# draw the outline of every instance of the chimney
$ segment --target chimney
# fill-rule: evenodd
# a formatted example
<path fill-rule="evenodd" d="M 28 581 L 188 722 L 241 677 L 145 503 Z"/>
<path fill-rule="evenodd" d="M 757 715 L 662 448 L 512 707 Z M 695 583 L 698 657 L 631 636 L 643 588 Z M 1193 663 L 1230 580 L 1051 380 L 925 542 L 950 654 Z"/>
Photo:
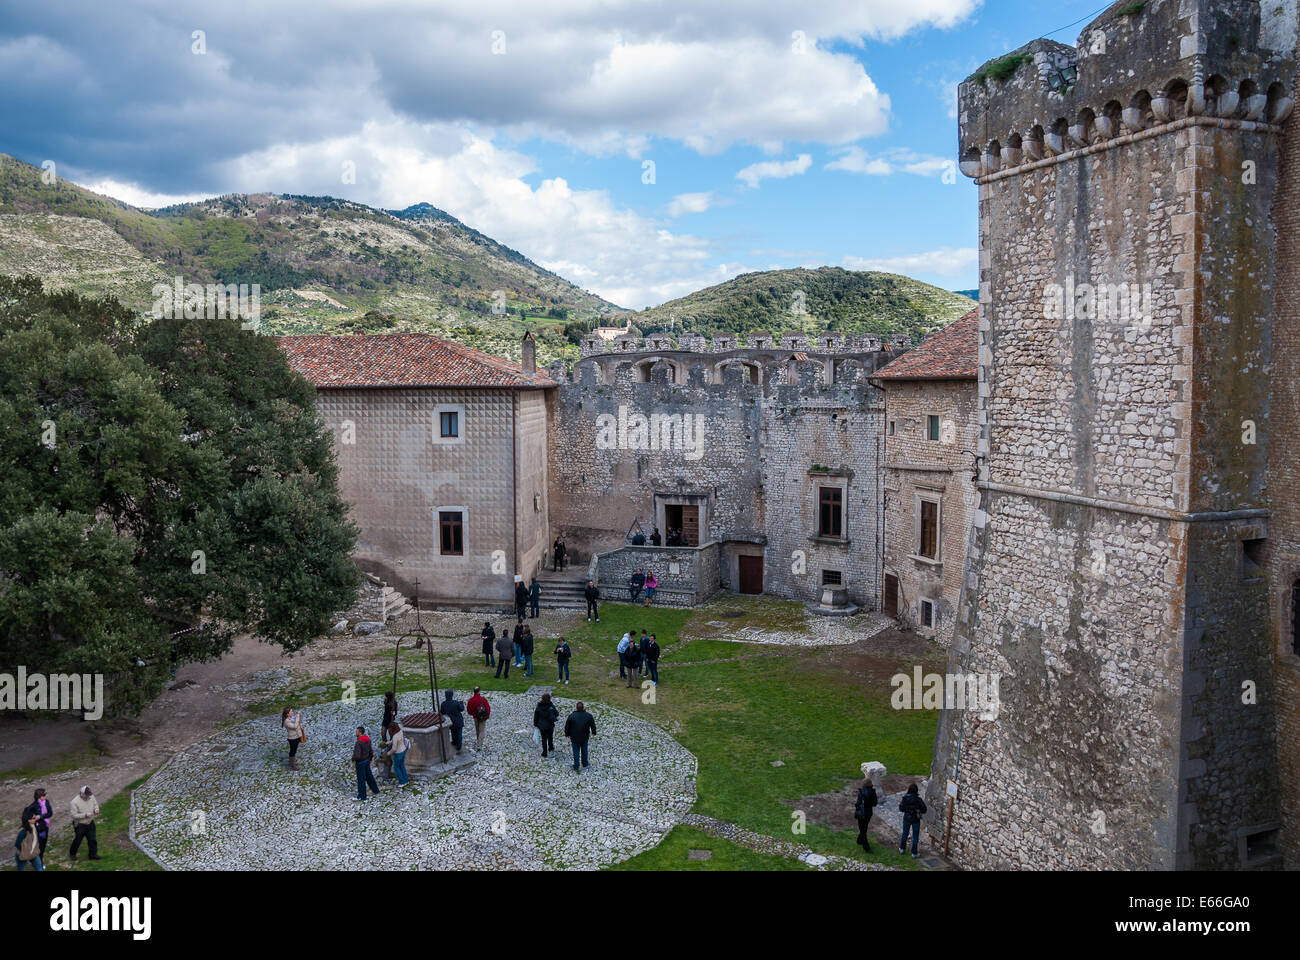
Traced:
<path fill-rule="evenodd" d="M 523 337 L 521 347 L 521 368 L 524 375 L 531 377 L 536 376 L 536 347 L 534 338 L 530 331 L 526 331 Z"/>

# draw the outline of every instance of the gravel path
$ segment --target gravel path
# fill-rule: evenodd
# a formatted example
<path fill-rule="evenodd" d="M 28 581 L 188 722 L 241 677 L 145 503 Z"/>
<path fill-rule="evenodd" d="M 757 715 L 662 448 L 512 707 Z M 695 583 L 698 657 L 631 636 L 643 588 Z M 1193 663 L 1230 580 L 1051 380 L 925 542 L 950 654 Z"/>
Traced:
<path fill-rule="evenodd" d="M 574 701 L 554 698 L 562 716 L 556 738 L 560 753 L 544 760 L 531 738 L 534 696 L 498 693 L 493 696 L 486 749 L 473 766 L 450 776 L 401 788 L 381 782 L 382 794 L 358 805 L 350 751 L 358 716 L 364 724 L 380 712 L 380 697 L 308 707 L 304 715 L 309 741 L 300 752 L 301 771 L 289 772 L 278 717 L 261 718 L 217 734 L 180 752 L 132 796 L 134 838 L 159 863 L 171 869 L 596 869 L 653 848 L 695 802 L 696 759 L 661 729 L 620 710 L 589 705 L 597 724 L 589 769 L 575 774 L 561 726 Z M 472 746 L 472 721 L 465 743 Z"/>

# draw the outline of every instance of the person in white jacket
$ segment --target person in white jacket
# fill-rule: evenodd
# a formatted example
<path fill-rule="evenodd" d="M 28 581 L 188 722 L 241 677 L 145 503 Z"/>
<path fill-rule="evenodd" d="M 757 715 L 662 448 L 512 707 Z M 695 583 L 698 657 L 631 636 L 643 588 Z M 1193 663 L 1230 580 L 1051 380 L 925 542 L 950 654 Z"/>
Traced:
<path fill-rule="evenodd" d="M 398 722 L 392 722 L 388 728 L 389 740 L 389 746 L 386 754 L 392 758 L 393 764 L 393 772 L 400 786 L 406 786 L 410 778 L 405 766 L 405 757 L 409 744 Z"/>

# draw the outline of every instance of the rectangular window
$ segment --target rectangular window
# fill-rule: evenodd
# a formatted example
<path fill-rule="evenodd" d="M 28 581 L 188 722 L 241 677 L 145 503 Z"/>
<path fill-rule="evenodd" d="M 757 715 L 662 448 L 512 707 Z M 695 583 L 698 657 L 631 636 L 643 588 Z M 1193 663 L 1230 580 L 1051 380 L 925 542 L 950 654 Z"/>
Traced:
<path fill-rule="evenodd" d="M 927 418 L 927 439 L 933 441 L 938 441 L 940 438 L 940 417 L 937 415 L 929 415 Z"/>
<path fill-rule="evenodd" d="M 439 515 L 440 537 L 440 554 L 445 555 L 463 556 L 463 514 L 458 511 L 440 511 Z"/>
<path fill-rule="evenodd" d="M 918 554 L 923 557 L 930 559 L 938 559 L 938 533 L 939 505 L 937 501 L 925 499 L 920 499 L 920 540 Z"/>
<path fill-rule="evenodd" d="M 1291 602 L 1291 647 L 1294 654 L 1300 657 L 1300 578 L 1293 583 Z"/>
<path fill-rule="evenodd" d="M 831 487 L 821 487 L 819 498 L 820 507 L 819 514 L 819 535 L 832 538 L 839 538 L 843 536 L 842 527 L 842 500 L 843 492 L 841 488 Z"/>
<path fill-rule="evenodd" d="M 920 601 L 920 613 L 921 625 L 928 628 L 934 626 L 933 605 L 931 601 L 925 600 Z"/>
<path fill-rule="evenodd" d="M 888 426 L 888 436 L 895 436 L 895 421 L 890 420 Z"/>
<path fill-rule="evenodd" d="M 841 586 L 843 581 L 842 572 L 837 570 L 822 570 L 822 586 Z"/>
<path fill-rule="evenodd" d="M 443 438 L 455 438 L 459 437 L 459 412 L 449 411 L 440 412 L 440 436 Z"/>

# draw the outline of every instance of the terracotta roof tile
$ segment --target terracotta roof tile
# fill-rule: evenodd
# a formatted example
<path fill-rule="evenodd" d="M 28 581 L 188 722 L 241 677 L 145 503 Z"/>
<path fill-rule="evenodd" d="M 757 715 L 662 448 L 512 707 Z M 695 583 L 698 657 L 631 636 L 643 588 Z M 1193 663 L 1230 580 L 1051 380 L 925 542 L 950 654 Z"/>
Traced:
<path fill-rule="evenodd" d="M 931 334 L 917 347 L 905 353 L 876 372 L 874 378 L 888 380 L 921 380 L 978 379 L 978 307 L 945 327 Z"/>
<path fill-rule="evenodd" d="M 519 364 L 446 339 L 419 333 L 285 336 L 276 339 L 291 366 L 321 388 L 442 387 L 521 388 L 555 386 L 554 382 L 541 373 L 531 377 L 524 375 Z"/>

